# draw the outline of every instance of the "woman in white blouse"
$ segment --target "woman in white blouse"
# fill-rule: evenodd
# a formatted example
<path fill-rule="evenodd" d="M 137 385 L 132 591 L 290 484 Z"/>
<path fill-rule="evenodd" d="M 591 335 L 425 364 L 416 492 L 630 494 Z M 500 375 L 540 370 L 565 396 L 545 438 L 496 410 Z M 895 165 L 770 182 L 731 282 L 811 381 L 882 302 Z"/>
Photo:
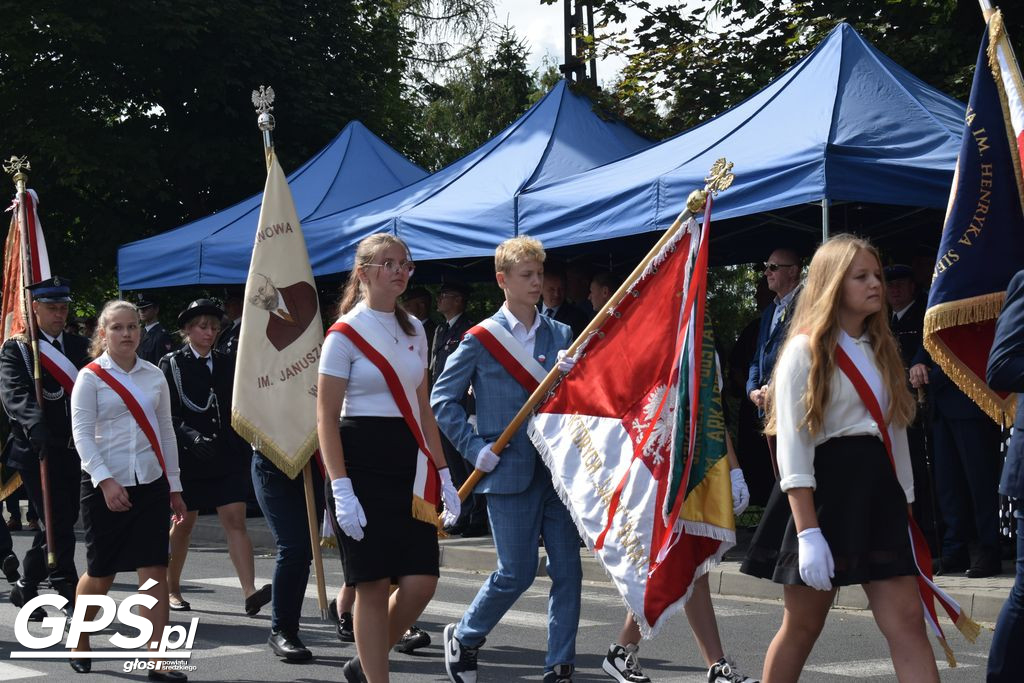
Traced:
<path fill-rule="evenodd" d="M 906 427 L 915 414 L 898 349 L 887 323 L 881 265 L 878 253 L 867 241 L 841 234 L 822 245 L 815 254 L 786 341 L 773 374 L 765 432 L 776 434 L 780 479 L 772 493 L 741 570 L 783 584 L 785 612 L 781 626 L 766 654 L 763 676 L 765 683 L 797 681 L 824 623 L 838 587 L 861 583 L 868 597 L 877 623 L 887 641 L 899 681 L 938 681 L 935 659 L 926 633 L 917 581 L 918 574 L 908 531 L 908 507 L 914 496 Z M 879 406 L 884 423 L 875 420 L 847 372 L 836 359 L 841 353 L 848 357 Z M 883 438 L 886 434 L 891 444 L 891 460 Z"/>
<path fill-rule="evenodd" d="M 152 608 L 141 608 L 140 614 L 152 623 L 154 640 L 158 640 L 168 619 L 167 575 L 169 518 L 181 521 L 187 511 L 181 495 L 176 443 L 171 422 L 169 390 L 161 370 L 135 355 L 140 339 L 140 319 L 138 309 L 127 301 L 110 301 L 100 313 L 91 351 L 96 361 L 80 371 L 71 397 L 72 427 L 75 443 L 82 460 L 81 513 L 85 534 L 88 570 L 78 582 L 77 595 L 106 595 L 119 571 L 137 571 L 140 586 L 152 579 L 156 584 L 140 592 L 156 599 Z M 177 671 L 149 670 L 149 680 L 184 681 L 187 676 Z M 87 673 L 91 667 L 91 659 L 71 659 L 71 666 L 77 673 Z M 139 423 L 144 420 L 152 429 L 159 453 Z M 82 636 L 74 651 L 88 651 L 90 647 L 88 636 Z M 128 403 L 115 389 L 115 385 L 132 397 Z M 97 608 L 90 607 L 86 618 L 94 619 Z M 138 416 L 128 407 L 131 401 L 139 408 Z"/>

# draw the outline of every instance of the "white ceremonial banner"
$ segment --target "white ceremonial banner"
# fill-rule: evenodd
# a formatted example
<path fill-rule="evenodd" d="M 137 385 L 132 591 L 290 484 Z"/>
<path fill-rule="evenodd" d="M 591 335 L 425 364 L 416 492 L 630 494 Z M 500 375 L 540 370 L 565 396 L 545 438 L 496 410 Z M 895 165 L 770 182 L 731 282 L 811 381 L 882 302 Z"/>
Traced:
<path fill-rule="evenodd" d="M 317 295 L 305 241 L 286 179 L 275 155 L 271 152 L 267 179 L 246 287 L 233 391 L 232 424 L 236 431 L 288 476 L 294 478 L 318 447 L 316 431 L 316 393 L 319 359 L 324 337 Z"/>

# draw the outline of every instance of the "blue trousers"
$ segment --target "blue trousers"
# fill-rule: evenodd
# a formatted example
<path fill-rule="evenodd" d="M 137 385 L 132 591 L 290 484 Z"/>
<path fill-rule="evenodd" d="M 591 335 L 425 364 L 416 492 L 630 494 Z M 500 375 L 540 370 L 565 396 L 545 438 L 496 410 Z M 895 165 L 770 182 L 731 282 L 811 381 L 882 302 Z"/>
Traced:
<path fill-rule="evenodd" d="M 260 453 L 256 451 L 252 459 L 251 470 L 255 494 L 277 545 L 276 564 L 272 581 L 272 606 L 271 629 L 292 634 L 298 633 L 302 606 L 309 576 L 312 557 L 304 494 L 303 475 L 290 479 Z M 312 470 L 314 477 L 313 487 L 319 524 L 324 509 L 322 477 L 314 463 Z"/>
<path fill-rule="evenodd" d="M 575 664 L 575 640 L 579 622 L 582 573 L 580 555 L 579 536 L 569 513 L 554 491 L 549 470 L 538 460 L 533 478 L 526 490 L 517 494 L 487 494 L 486 499 L 497 556 L 497 568 L 489 577 L 455 629 L 455 636 L 467 647 L 479 646 L 523 592 L 531 586 L 535 578 L 539 558 L 538 541 L 543 536 L 547 557 L 547 572 L 552 582 L 548 604 L 548 649 L 545 661 L 546 670 L 551 670 L 556 664 Z"/>
<path fill-rule="evenodd" d="M 1024 600 L 1024 510 L 1017 509 L 1016 513 L 1017 525 L 1017 553 L 1015 582 L 999 615 L 988 658 L 987 683 L 1009 683 L 1021 680 L 1024 675 Z"/>

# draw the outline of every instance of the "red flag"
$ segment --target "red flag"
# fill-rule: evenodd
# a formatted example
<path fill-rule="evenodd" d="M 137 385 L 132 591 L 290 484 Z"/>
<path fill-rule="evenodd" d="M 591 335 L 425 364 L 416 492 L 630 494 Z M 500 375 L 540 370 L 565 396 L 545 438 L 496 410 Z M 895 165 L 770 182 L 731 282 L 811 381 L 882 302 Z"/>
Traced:
<path fill-rule="evenodd" d="M 24 199 L 17 198 L 8 210 L 12 212 L 10 228 L 5 244 L 3 260 L 2 307 L 0 307 L 0 318 L 3 322 L 3 339 L 25 331 L 25 303 L 23 295 L 25 286 L 51 277 L 48 255 L 37 211 L 38 198 L 34 190 L 28 190 L 20 196 Z M 29 237 L 28 254 L 23 250 L 20 220 L 22 215 L 20 201 L 25 201 L 24 214 L 27 219 L 26 232 Z M 23 278 L 23 266 L 28 256 L 31 260 L 31 273 Z"/>

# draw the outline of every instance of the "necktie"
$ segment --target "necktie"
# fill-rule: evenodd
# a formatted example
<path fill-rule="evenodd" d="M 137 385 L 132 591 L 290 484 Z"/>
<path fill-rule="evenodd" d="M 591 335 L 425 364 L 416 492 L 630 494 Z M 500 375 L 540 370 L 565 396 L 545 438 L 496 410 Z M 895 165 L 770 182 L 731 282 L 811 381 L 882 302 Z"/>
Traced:
<path fill-rule="evenodd" d="M 898 324 L 899 320 L 898 314 L 894 312 L 892 315 L 891 320 L 891 325 L 895 325 Z"/>
<path fill-rule="evenodd" d="M 57 350 L 62 352 L 62 348 L 60 343 L 58 339 L 54 338 L 51 343 Z"/>
<path fill-rule="evenodd" d="M 554 318 L 555 312 L 552 308 L 546 308 L 544 312 L 544 315 L 550 318 Z"/>

